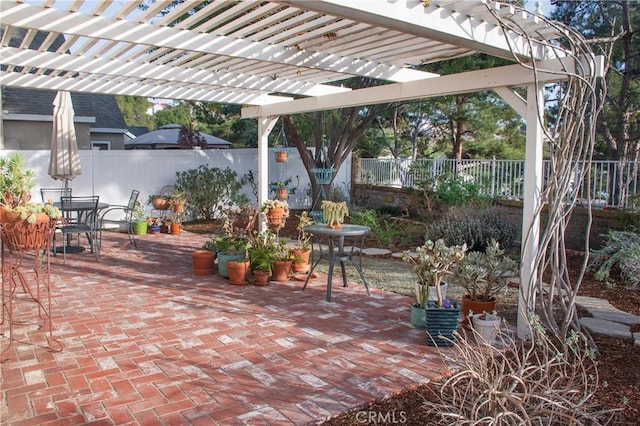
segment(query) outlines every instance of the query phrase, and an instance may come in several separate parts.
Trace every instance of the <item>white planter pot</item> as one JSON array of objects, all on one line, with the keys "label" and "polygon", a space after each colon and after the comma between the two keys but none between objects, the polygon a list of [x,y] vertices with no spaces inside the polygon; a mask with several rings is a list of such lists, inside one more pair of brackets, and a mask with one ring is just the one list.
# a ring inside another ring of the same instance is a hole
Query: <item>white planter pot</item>
[{"label": "white planter pot", "polygon": [[[428,301],[438,301],[437,294],[435,286],[429,286],[428,293]],[[446,282],[442,282],[440,285],[441,292],[443,301],[446,297],[446,296],[448,285]]]},{"label": "white planter pot", "polygon": [[473,327],[477,334],[486,342],[490,344],[494,344],[496,336],[501,324],[501,318],[495,315],[487,314],[473,314],[472,321]]}]

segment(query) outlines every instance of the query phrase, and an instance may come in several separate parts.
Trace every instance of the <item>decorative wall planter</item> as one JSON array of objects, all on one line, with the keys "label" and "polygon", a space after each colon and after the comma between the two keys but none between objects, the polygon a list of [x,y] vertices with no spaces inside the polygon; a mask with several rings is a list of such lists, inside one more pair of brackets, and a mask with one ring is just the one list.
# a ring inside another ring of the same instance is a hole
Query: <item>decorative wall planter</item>
[{"label": "decorative wall planter", "polygon": [[457,329],[460,317],[460,304],[453,301],[450,308],[438,307],[436,302],[427,302],[425,313],[427,337],[427,346],[445,347],[452,346],[455,341],[454,333]]},{"label": "decorative wall planter", "polygon": [[196,250],[192,252],[192,259],[194,274],[201,276],[209,275],[213,274],[215,257],[216,257],[216,253],[209,250]]}]

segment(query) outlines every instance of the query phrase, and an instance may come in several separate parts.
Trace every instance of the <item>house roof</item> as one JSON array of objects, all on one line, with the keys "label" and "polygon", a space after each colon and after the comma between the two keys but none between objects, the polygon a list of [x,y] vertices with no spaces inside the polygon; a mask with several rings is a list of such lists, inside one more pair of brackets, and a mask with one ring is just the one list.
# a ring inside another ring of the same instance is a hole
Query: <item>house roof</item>
[{"label": "house roof", "polygon": [[[95,122],[91,124],[92,128],[126,129],[127,127],[113,95],[106,95],[90,93],[71,93],[75,117],[95,117]],[[53,115],[53,101],[57,92],[48,90],[26,89],[7,87],[2,87],[2,108],[4,114],[23,114],[49,116]]]},{"label": "house roof", "polygon": [[[75,117],[94,117],[96,121],[91,124],[92,128],[126,129],[126,124],[114,96],[98,93],[84,93],[72,92],[71,94]],[[1,88],[3,114],[17,114],[43,116],[51,116],[53,112],[53,101],[58,91],[33,88],[9,87],[3,84]],[[21,46],[25,40],[30,40],[29,48],[33,49],[46,44],[49,34],[42,31],[35,31],[29,35],[25,29],[16,29],[10,32],[11,36],[7,38],[7,43],[13,47]],[[62,48],[65,40],[63,34],[56,34],[48,48],[52,51]],[[5,35],[6,27],[0,27],[0,37]],[[6,71],[9,67],[3,63],[2,70]]]},{"label": "house roof", "polygon": [[[534,15],[512,5],[486,0],[434,0],[428,1],[344,0],[218,1],[186,1],[167,9],[168,2],[135,0],[126,2],[65,1],[57,0],[36,3],[8,0],[3,2],[3,24],[9,33],[26,30],[28,40],[38,29],[54,34],[38,46],[11,47],[10,37],[3,37],[0,53],[6,66],[1,72],[4,85],[82,92],[102,93],[240,104],[257,106],[292,103],[297,98],[320,99],[324,96],[339,95],[350,98],[351,89],[341,86],[340,81],[358,76],[396,84],[428,80],[436,75],[415,69],[419,65],[477,53],[485,53],[507,58],[555,60],[564,54],[549,42],[563,36],[561,30]],[[64,34],[66,41],[51,53],[50,47],[58,34]]]},{"label": "house roof", "polygon": [[[169,124],[152,131],[139,136],[129,141],[125,142],[124,149],[178,149],[178,139],[180,130],[182,126],[178,124]],[[230,142],[209,134],[203,132],[199,132],[206,140],[209,148],[227,148],[232,144]]]}]

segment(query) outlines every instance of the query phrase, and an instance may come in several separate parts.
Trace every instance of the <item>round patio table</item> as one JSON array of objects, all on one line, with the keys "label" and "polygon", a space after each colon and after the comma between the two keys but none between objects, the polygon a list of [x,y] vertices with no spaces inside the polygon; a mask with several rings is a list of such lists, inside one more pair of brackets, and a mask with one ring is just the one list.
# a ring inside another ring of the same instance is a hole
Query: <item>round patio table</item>
[{"label": "round patio table", "polygon": [[347,281],[345,267],[345,262],[348,261],[353,265],[364,283],[367,294],[370,295],[368,284],[361,270],[361,262],[355,263],[353,257],[353,246],[350,252],[344,252],[344,241],[345,237],[361,237],[361,242],[370,231],[370,227],[361,225],[346,224],[340,229],[335,229],[329,228],[324,224],[316,224],[304,227],[304,231],[312,235],[313,238],[323,236],[328,238],[328,253],[322,253],[321,248],[319,258],[312,266],[307,276],[301,291],[304,291],[315,268],[322,259],[326,259],[329,265],[327,283],[326,300],[331,302],[331,293],[333,273],[334,266],[339,262],[341,269],[343,281],[343,286],[347,288]]}]

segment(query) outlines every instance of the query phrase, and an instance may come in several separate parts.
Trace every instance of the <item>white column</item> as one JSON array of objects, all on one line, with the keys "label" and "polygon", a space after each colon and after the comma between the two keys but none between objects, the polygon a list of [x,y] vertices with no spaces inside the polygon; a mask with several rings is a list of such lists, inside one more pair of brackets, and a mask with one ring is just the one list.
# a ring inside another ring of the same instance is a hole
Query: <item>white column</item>
[{"label": "white column", "polygon": [[[279,117],[262,116],[258,118],[258,168],[257,172],[258,176],[258,201],[259,207],[266,200],[268,199],[268,152],[268,137]],[[262,221],[260,221],[260,230],[263,229]]]},{"label": "white column", "polygon": [[544,87],[532,83],[527,85],[526,121],[527,125],[526,138],[522,234],[520,277],[520,292],[518,306],[517,335],[518,339],[530,339],[531,333],[527,318],[528,312],[534,311],[536,286],[535,265],[535,259],[539,249],[540,227],[541,195],[543,187],[543,129]]}]

